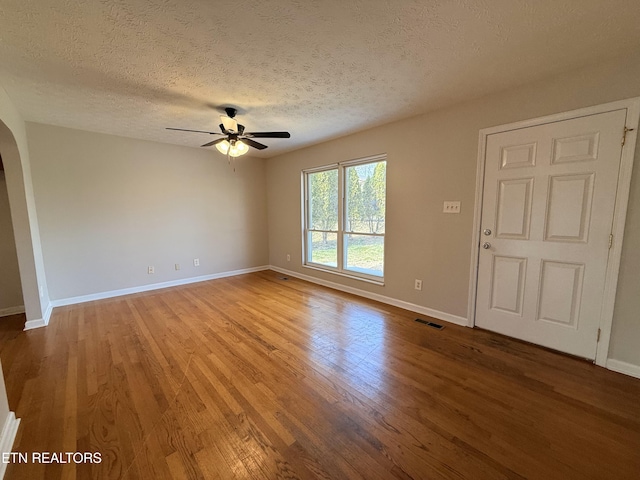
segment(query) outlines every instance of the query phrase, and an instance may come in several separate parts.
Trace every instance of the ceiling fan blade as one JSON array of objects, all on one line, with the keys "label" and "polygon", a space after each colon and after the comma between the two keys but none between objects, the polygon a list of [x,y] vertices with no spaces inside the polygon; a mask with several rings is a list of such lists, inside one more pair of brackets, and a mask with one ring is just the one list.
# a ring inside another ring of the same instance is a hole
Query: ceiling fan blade
[{"label": "ceiling fan blade", "polygon": [[248,138],[240,138],[240,142],[241,141],[246,144],[259,150],[262,150],[268,148],[266,145],[259,143]]},{"label": "ceiling fan blade", "polygon": [[166,130],[183,131],[189,132],[204,133],[211,134],[220,135],[220,133],[207,131],[195,130],[187,129],[175,128],[167,127]]},{"label": "ceiling fan blade", "polygon": [[252,133],[246,132],[248,133],[244,133],[245,136],[255,138],[290,138],[290,132],[250,132]]},{"label": "ceiling fan blade", "polygon": [[218,143],[222,142],[226,140],[226,138],[220,138],[218,139],[217,139],[208,143],[201,145],[201,147],[207,147],[212,146]]}]

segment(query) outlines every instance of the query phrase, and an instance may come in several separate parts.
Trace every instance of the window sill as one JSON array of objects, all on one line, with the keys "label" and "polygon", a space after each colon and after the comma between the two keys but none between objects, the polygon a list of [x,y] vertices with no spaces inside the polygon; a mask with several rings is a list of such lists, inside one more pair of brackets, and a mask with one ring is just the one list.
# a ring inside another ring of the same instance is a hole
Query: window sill
[{"label": "window sill", "polygon": [[385,286],[384,278],[378,279],[362,276],[356,273],[347,272],[339,271],[329,268],[325,268],[319,265],[311,264],[302,264],[303,268],[307,268],[313,270],[320,271],[343,277],[361,281],[372,284],[380,286]]}]

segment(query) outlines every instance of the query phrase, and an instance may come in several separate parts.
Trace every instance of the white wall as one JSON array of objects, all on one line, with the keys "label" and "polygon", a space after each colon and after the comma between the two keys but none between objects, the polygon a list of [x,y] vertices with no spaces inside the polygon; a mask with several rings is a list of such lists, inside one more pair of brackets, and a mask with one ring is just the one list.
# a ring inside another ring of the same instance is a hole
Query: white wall
[{"label": "white wall", "polygon": [[[266,265],[268,260],[266,209],[265,160],[246,156],[238,159],[236,173],[230,168],[225,157],[215,150],[183,147],[27,122],[27,129],[35,197],[38,210],[45,266],[52,301]],[[147,274],[148,266],[155,266],[155,275]],[[193,258],[200,258],[200,268],[193,265]],[[173,268],[177,262],[182,267],[178,272]]]},{"label": "white wall", "polygon": [[[444,109],[365,131],[270,159],[267,170],[270,261],[272,265],[461,317],[466,316],[467,309],[475,182],[479,130],[484,128],[640,95],[640,56],[623,58]],[[367,156],[384,152],[388,154],[387,179],[387,213],[385,259],[385,286],[378,286],[302,267],[300,194],[302,169]],[[640,234],[640,147],[636,156],[619,285],[612,335],[610,357],[640,366],[640,255],[637,248]],[[462,201],[461,215],[442,214],[444,200]],[[423,279],[423,291],[413,290],[414,279]],[[289,252],[292,261],[285,261]]]},{"label": "white wall", "polygon": [[5,312],[9,312],[16,311],[24,307],[18,262],[13,228],[11,220],[11,216],[6,181],[4,171],[0,170],[0,316]]}]

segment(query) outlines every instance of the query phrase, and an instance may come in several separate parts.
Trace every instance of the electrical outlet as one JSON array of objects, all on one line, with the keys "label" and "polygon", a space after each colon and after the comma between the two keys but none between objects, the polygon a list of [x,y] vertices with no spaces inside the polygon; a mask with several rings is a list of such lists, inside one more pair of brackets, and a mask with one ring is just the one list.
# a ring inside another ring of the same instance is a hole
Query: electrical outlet
[{"label": "electrical outlet", "polygon": [[199,258],[195,258],[193,261],[195,267],[196,265],[196,267],[200,266],[200,262]]},{"label": "electrical outlet", "polygon": [[154,274],[155,272],[154,266],[149,266],[148,269],[148,274]]},{"label": "electrical outlet", "polygon": [[291,259],[290,254],[287,254],[286,257],[287,261],[290,261]]},{"label": "electrical outlet", "polygon": [[415,282],[414,286],[415,290],[422,290],[422,280],[416,279],[415,278]]},{"label": "electrical outlet", "polygon": [[460,208],[461,202],[459,201],[445,201],[444,204],[443,209],[443,213],[448,213],[455,214],[460,213]]},{"label": "electrical outlet", "polygon": [[177,263],[175,265],[175,270],[180,270],[180,265],[181,264]]}]

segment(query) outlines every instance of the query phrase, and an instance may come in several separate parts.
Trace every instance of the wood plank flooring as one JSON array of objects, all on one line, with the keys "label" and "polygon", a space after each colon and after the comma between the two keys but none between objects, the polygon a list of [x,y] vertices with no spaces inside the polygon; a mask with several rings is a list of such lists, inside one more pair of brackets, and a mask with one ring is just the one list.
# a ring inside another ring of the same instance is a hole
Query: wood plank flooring
[{"label": "wood plank flooring", "polygon": [[0,351],[11,409],[22,419],[14,452],[101,452],[100,464],[9,464],[6,479],[312,479],[638,479],[640,475],[640,381],[596,367],[588,363],[487,332],[449,325],[441,332],[414,321],[416,314],[289,278],[270,271],[54,309],[49,327],[22,333],[23,317],[0,321]]}]

